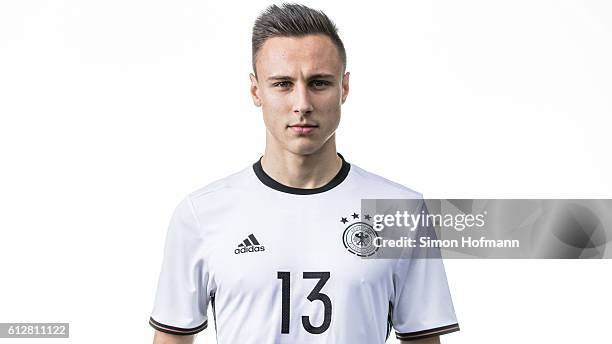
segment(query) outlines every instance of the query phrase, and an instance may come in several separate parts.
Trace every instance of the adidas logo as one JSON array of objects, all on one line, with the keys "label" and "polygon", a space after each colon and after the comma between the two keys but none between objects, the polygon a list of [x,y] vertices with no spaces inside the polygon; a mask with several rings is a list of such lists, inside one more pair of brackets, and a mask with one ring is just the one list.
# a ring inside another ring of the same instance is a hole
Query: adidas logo
[{"label": "adidas logo", "polygon": [[258,242],[258,241],[253,234],[251,234],[245,239],[244,239],[242,243],[237,246],[239,247],[235,249],[234,253],[237,254],[252,252],[256,252],[265,251],[265,247]]}]

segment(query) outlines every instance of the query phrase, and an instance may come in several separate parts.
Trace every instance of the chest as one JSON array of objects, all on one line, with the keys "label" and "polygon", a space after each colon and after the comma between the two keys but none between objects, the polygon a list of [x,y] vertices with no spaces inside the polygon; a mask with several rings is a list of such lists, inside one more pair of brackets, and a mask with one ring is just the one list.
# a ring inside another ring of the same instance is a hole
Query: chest
[{"label": "chest", "polygon": [[319,282],[324,280],[324,288],[337,290],[338,292],[374,288],[388,288],[392,282],[393,260],[362,258],[355,249],[364,248],[366,253],[372,252],[372,237],[377,235],[357,211],[335,212],[314,208],[297,211],[279,210],[272,211],[260,210],[226,216],[224,221],[216,221],[216,227],[207,229],[206,241],[208,248],[204,250],[212,289],[223,289],[232,293],[252,293],[261,295],[268,291],[282,287],[283,283],[304,291],[312,290]]}]

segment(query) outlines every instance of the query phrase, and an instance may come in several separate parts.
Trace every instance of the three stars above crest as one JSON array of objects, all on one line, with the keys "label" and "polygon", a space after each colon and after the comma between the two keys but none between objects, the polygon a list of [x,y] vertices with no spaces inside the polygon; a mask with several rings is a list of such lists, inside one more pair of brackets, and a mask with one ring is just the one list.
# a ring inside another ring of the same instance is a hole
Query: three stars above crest
[{"label": "three stars above crest", "polygon": [[[348,217],[352,217],[354,219],[359,219],[359,214],[355,213],[354,213],[351,215],[346,217],[342,217],[340,220],[343,224],[347,224],[345,223],[349,222]],[[362,217],[366,220],[369,221],[371,220],[371,216],[368,214],[366,214]]]}]

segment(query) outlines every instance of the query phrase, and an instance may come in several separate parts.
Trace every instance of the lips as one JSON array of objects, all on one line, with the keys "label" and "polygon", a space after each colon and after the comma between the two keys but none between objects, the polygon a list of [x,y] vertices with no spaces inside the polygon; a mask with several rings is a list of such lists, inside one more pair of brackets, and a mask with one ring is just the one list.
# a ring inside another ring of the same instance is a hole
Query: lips
[{"label": "lips", "polygon": [[319,126],[312,124],[298,124],[296,125],[290,125],[289,127],[293,132],[301,135],[308,134],[315,130]]}]

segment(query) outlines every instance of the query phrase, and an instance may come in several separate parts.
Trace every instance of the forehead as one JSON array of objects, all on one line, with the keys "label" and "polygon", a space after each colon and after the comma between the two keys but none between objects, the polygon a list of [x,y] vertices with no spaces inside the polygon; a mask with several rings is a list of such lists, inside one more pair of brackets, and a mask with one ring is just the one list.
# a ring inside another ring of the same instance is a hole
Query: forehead
[{"label": "forehead", "polygon": [[333,43],[330,38],[324,35],[309,35],[301,37],[275,37],[266,40],[258,54],[256,63],[258,74],[264,75],[279,74],[289,74],[302,73],[306,74],[319,73],[324,73],[337,74],[341,73],[342,65],[337,47]]}]

